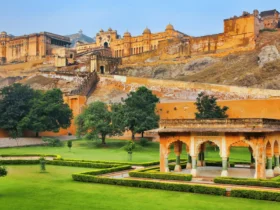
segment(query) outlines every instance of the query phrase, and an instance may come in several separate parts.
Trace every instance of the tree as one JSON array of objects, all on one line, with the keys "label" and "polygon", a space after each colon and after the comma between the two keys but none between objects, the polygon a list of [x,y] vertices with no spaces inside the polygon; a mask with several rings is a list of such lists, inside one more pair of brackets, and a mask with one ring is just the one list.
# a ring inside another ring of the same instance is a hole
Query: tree
[{"label": "tree", "polygon": [[150,130],[158,127],[159,116],[155,114],[156,103],[160,102],[159,101],[159,97],[158,99],[157,96],[153,95],[151,91],[145,87],[141,87],[135,92],[130,92],[127,99],[125,99],[124,108],[124,124],[127,129],[131,131],[132,135],[132,140],[136,139],[135,138],[135,134],[137,133],[141,133],[143,138],[145,130]]},{"label": "tree", "polygon": [[228,116],[226,113],[226,112],[229,108],[225,106],[221,108],[221,107],[217,105],[217,99],[213,96],[209,96],[202,92],[198,96],[195,104],[197,108],[198,112],[196,114],[195,112],[196,119],[220,119],[227,118]]},{"label": "tree", "polygon": [[72,145],[72,141],[70,139],[67,143],[67,145],[69,149],[69,151],[71,151]]},{"label": "tree", "polygon": [[132,141],[128,141],[124,148],[124,150],[128,153],[129,161],[132,161],[132,156],[133,152],[135,149],[135,143]]},{"label": "tree", "polygon": [[68,104],[64,103],[63,99],[63,95],[60,89],[53,89],[47,91],[44,93],[37,91],[35,92],[35,96],[32,101],[32,107],[27,115],[23,119],[20,123],[21,129],[27,129],[35,132],[37,137],[39,132],[48,131],[58,132],[60,128],[66,129],[71,125],[71,121],[73,117],[72,111],[68,105]]},{"label": "tree", "polygon": [[77,135],[79,136],[83,135],[84,137],[88,139],[92,139],[101,137],[102,143],[102,144],[106,144],[105,140],[107,135],[113,135],[119,131],[117,126],[113,125],[112,122],[112,112],[110,111],[108,106],[104,103],[100,101],[99,101],[92,103],[76,118],[75,123],[77,126]]},{"label": "tree", "polygon": [[21,122],[26,115],[28,114],[32,107],[32,101],[34,97],[34,91],[28,86],[16,83],[12,85],[5,87],[0,90],[1,97],[0,104],[0,128],[6,130],[13,139],[17,139],[18,137],[22,136],[22,131]]}]

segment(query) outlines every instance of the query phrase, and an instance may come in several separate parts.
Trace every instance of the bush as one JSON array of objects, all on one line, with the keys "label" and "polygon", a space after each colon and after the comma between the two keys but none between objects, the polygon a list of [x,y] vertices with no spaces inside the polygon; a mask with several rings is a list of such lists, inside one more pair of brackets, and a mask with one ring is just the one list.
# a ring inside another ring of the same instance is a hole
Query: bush
[{"label": "bush", "polygon": [[0,155],[2,157],[32,157],[37,156],[42,157],[40,156],[49,157],[53,157],[55,159],[61,159],[63,158],[59,155],[54,155],[38,154],[8,154],[6,155],[5,153],[4,155]]},{"label": "bush", "polygon": [[47,164],[53,165],[68,166],[77,167],[94,168],[109,168],[121,166],[118,164],[110,164],[90,162],[73,161],[56,160],[53,161],[46,161]]},{"label": "bush", "polygon": [[271,187],[276,188],[280,188],[280,182],[267,180],[261,179],[254,179],[238,178],[222,177],[218,177],[214,179],[215,184],[216,183],[227,184],[241,185],[256,186]]},{"label": "bush", "polygon": [[24,165],[39,164],[40,160],[0,160],[0,165]]},{"label": "bush", "polygon": [[247,198],[249,199],[264,200],[275,201],[280,202],[280,192],[272,192],[264,191],[250,190],[235,189],[231,190],[231,197]]},{"label": "bush", "polygon": [[143,147],[144,147],[148,146],[149,142],[149,140],[145,138],[140,138],[139,144]]},{"label": "bush", "polygon": [[57,138],[44,137],[43,136],[42,141],[45,142],[50,146],[55,147],[59,147],[63,146],[63,142],[59,141],[61,140]]},{"label": "bush", "polygon": [[132,177],[148,178],[153,179],[171,180],[191,181],[192,179],[192,175],[186,174],[167,173],[164,173],[152,171],[144,171],[144,172],[140,170],[136,170],[136,171],[129,172],[129,175]]},{"label": "bush", "polygon": [[103,184],[118,185],[133,187],[147,188],[154,189],[167,190],[171,191],[188,192],[206,194],[225,196],[226,192],[225,188],[207,186],[197,185],[184,184],[178,183],[169,183],[150,181],[137,180],[125,179],[118,179],[88,175],[84,174],[73,174],[72,177],[75,181],[86,182],[99,183]]},{"label": "bush", "polygon": [[2,166],[0,166],[0,177],[2,177],[6,176],[8,172],[7,173],[6,167]]}]

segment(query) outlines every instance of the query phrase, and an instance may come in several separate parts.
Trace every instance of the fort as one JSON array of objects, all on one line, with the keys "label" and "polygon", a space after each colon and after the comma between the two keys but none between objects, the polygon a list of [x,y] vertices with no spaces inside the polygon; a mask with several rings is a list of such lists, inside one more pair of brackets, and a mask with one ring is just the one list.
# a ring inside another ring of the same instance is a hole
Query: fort
[{"label": "fort", "polygon": [[36,33],[27,35],[20,36],[16,36],[8,35],[7,32],[1,32],[0,39],[0,64],[6,63],[17,62],[24,62],[41,59],[53,54],[52,51],[55,48],[62,47],[66,47],[71,44],[69,38],[64,36],[59,35],[47,32]]}]

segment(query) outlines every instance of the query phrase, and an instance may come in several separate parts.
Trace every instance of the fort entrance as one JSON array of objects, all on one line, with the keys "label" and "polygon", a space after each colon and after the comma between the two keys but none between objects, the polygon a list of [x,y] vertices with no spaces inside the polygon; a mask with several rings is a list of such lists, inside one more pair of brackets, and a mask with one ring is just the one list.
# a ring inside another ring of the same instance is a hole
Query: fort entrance
[{"label": "fort entrance", "polygon": [[229,160],[231,148],[236,144],[242,142],[248,145],[248,148],[251,153],[251,169],[245,173],[252,174],[254,178],[266,178],[273,177],[277,174],[280,174],[279,164],[280,126],[280,120],[268,119],[223,119],[207,120],[183,119],[171,120],[167,119],[160,122],[160,128],[154,131],[159,132],[160,140],[160,172],[169,172],[168,162],[168,158],[170,151],[170,146],[174,143],[174,151],[176,155],[176,165],[174,171],[178,172],[182,171],[180,161],[180,157],[183,149],[185,149],[188,154],[188,162],[186,167],[194,177],[200,176],[198,167],[205,166],[205,158],[206,144],[210,142],[216,145],[219,149],[219,154],[222,164],[220,175],[223,177],[234,176],[239,173],[237,168],[235,171],[229,170],[230,162]]}]

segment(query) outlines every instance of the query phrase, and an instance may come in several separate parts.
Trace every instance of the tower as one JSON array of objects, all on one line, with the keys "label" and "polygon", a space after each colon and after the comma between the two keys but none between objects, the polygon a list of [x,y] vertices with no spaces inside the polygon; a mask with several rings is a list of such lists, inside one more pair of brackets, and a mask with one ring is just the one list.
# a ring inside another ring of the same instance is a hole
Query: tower
[{"label": "tower", "polygon": [[7,33],[3,31],[2,33],[1,31],[0,38],[0,64],[2,64],[6,62],[6,47],[8,39],[8,37]]},{"label": "tower", "polygon": [[143,33],[144,50],[144,52],[150,51],[151,49],[151,45],[150,47],[151,43],[151,33],[150,29],[146,28]]},{"label": "tower", "polygon": [[123,37],[124,41],[124,55],[122,56],[130,56],[132,54],[131,51],[131,35],[128,31],[126,32],[125,32]]}]

